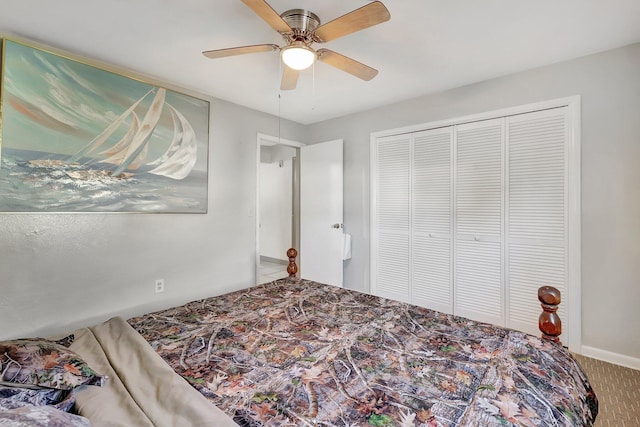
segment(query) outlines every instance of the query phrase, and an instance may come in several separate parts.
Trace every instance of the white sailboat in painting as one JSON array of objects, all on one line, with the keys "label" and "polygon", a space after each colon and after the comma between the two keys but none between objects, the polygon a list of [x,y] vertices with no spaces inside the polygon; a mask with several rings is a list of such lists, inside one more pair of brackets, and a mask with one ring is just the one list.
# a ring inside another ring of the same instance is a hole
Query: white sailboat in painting
[{"label": "white sailboat in painting", "polygon": [[[69,163],[77,162],[95,152],[108,141],[127,119],[131,117],[130,127],[123,137],[114,145],[97,153],[106,158],[95,161],[114,165],[114,170],[84,170],[68,171],[67,175],[73,178],[80,179],[89,177],[94,178],[104,175],[112,177],[125,178],[132,176],[140,166],[149,166],[153,168],[144,172],[179,180],[183,179],[189,175],[197,160],[197,144],[195,132],[188,120],[176,109],[165,101],[166,95],[166,89],[160,88],[148,92],[112,122],[88,144],[68,159]],[[172,118],[174,131],[172,140],[166,151],[156,159],[147,162],[147,157],[149,150],[149,142],[166,106]],[[155,91],[155,96],[141,121],[134,111],[142,101]]]}]

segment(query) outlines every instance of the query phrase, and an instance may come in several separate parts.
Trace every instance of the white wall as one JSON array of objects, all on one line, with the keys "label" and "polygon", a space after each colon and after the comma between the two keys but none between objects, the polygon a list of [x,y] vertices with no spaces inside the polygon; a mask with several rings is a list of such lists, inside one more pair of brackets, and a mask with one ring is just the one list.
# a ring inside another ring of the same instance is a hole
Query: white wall
[{"label": "white wall", "polygon": [[[45,336],[104,320],[113,315],[131,316],[200,298],[250,286],[255,283],[256,133],[277,134],[278,118],[213,98],[211,105],[211,121],[209,155],[209,191],[208,214],[0,214],[0,338],[41,335]],[[294,140],[304,140],[304,126],[283,120],[280,127],[283,137]],[[157,277],[165,279],[165,293],[154,294],[154,281]]]},{"label": "white wall", "polygon": [[369,145],[372,132],[464,116],[472,114],[574,95],[581,95],[582,106],[582,266],[583,344],[588,353],[603,356],[640,367],[640,311],[638,307],[640,296],[640,162],[640,43],[630,46],[455,89],[430,96],[423,97],[309,126],[308,139],[311,143],[340,138],[345,140],[345,231],[353,236],[353,257],[345,266],[345,287],[367,291],[369,284]]},{"label": "white wall", "polygon": [[260,256],[287,261],[286,252],[292,245],[293,179],[292,157],[270,163],[260,163]]}]

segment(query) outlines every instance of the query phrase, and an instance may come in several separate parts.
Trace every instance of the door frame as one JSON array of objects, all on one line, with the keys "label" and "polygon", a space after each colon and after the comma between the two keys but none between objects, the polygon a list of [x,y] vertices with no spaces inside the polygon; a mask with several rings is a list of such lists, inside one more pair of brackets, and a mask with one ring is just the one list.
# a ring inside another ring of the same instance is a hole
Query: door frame
[{"label": "door frame", "polygon": [[[258,132],[256,138],[256,179],[255,222],[255,255],[254,282],[257,284],[259,277],[260,255],[260,171],[261,149],[264,141],[270,145],[281,145],[296,148],[297,153],[299,153],[299,148],[305,146],[306,144],[296,141],[286,139]],[[299,160],[294,169],[294,176],[299,177]],[[299,232],[294,234],[299,239]],[[294,181],[294,186],[297,184]],[[297,211],[294,208],[294,213]],[[294,222],[295,225],[295,217]]]}]

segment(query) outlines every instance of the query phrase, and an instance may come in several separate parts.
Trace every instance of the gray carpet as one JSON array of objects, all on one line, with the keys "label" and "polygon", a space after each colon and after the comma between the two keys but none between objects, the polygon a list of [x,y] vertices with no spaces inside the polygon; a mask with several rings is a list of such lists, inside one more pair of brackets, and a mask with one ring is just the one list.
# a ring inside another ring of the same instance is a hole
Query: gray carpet
[{"label": "gray carpet", "polygon": [[599,413],[595,423],[595,427],[640,427],[640,371],[615,365],[591,358],[578,355],[574,355],[586,373],[599,401]]}]

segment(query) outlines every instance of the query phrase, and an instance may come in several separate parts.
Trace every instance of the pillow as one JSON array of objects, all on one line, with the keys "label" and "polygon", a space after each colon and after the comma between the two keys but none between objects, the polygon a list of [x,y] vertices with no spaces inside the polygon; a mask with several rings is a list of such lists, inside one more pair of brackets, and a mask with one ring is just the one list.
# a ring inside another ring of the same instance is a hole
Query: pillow
[{"label": "pillow", "polygon": [[33,338],[31,339],[19,339],[7,341],[0,341],[0,383],[10,383],[31,386],[51,388],[62,390],[69,390],[80,385],[103,385],[106,377],[99,375],[77,354],[59,343],[41,338]]}]

